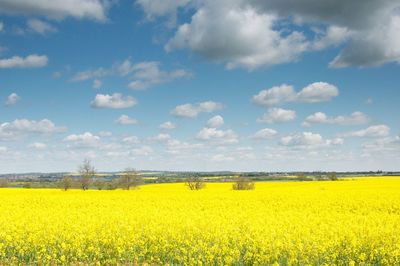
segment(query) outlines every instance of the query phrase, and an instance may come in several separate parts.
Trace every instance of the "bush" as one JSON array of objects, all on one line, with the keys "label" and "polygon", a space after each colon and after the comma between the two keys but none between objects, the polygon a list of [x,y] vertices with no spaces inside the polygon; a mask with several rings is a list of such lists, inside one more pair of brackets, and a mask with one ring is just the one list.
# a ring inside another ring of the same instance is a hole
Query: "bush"
[{"label": "bush", "polygon": [[72,178],[68,176],[64,176],[60,182],[60,185],[63,190],[66,191],[72,187],[73,185],[73,180]]},{"label": "bush", "polygon": [[255,183],[253,182],[249,179],[245,177],[239,176],[233,185],[233,190],[251,190],[255,189]]},{"label": "bush", "polygon": [[193,176],[195,177],[190,177],[186,180],[185,184],[189,187],[190,190],[199,190],[204,188],[205,186],[205,184],[203,180],[198,176]]},{"label": "bush", "polygon": [[0,188],[5,188],[9,186],[8,180],[6,179],[0,179]]},{"label": "bush", "polygon": [[337,181],[338,180],[338,176],[337,178],[336,172],[332,172],[328,174],[328,179],[332,181]]}]

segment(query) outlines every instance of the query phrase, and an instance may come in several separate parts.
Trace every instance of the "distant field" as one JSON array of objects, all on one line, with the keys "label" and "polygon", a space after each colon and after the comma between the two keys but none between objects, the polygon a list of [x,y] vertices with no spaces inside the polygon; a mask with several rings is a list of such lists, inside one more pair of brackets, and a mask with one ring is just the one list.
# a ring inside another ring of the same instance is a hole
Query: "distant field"
[{"label": "distant field", "polygon": [[270,182],[256,183],[256,189],[251,191],[233,191],[230,183],[209,183],[204,190],[190,191],[183,183],[146,185],[137,190],[89,191],[73,190],[64,192],[58,189],[0,189],[0,265],[27,264],[63,264],[68,265],[82,263],[107,265],[111,264],[152,265],[166,264],[181,265],[333,265],[400,265],[400,177],[387,177],[361,178],[338,181]]}]

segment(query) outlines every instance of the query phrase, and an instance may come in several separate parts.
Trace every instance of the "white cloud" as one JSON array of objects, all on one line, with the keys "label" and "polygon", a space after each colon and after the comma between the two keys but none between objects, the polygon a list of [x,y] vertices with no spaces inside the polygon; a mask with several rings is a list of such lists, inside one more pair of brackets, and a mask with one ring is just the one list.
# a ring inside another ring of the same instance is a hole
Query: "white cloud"
[{"label": "white cloud", "polygon": [[177,79],[190,77],[192,74],[183,69],[179,69],[168,72],[160,69],[160,62],[150,61],[146,61],[135,64],[132,64],[129,59],[126,59],[118,69],[122,75],[126,75],[132,73],[132,77],[130,77],[134,80],[130,82],[128,86],[130,89],[137,90],[145,90],[153,86],[170,82]]},{"label": "white cloud", "polygon": [[136,136],[129,136],[124,138],[123,137],[122,141],[127,144],[136,144],[140,143],[140,141],[138,137]]},{"label": "white cloud", "polygon": [[47,148],[47,145],[45,143],[37,142],[33,142],[35,143],[30,143],[32,144],[28,145],[28,147],[33,149],[42,150]]},{"label": "white cloud", "polygon": [[97,94],[95,98],[91,103],[92,108],[105,108],[118,109],[129,108],[135,106],[137,103],[136,99],[130,96],[124,96],[120,93],[113,93],[112,95],[104,94]]},{"label": "white cloud", "polygon": [[181,117],[192,118],[196,117],[201,113],[208,113],[216,111],[222,109],[222,104],[216,102],[210,101],[205,101],[207,102],[202,102],[198,104],[192,105],[194,104],[186,104],[180,105],[175,107],[171,112],[174,116]]},{"label": "white cloud", "polygon": [[48,33],[52,33],[57,32],[57,29],[55,27],[48,23],[44,21],[37,19],[29,19],[27,22],[28,29],[31,31],[44,35]]},{"label": "white cloud", "polygon": [[[317,51],[339,45],[343,48],[330,64],[331,67],[366,66],[377,66],[392,62],[400,62],[400,13],[398,12],[400,5],[398,1],[385,1],[367,0],[363,1],[327,0],[322,6],[319,1],[265,0],[224,0],[216,1],[207,0],[203,1],[195,1],[190,5],[195,11],[190,21],[179,26],[175,34],[164,47],[168,51],[179,49],[187,49],[213,61],[226,63],[228,68],[243,67],[250,69],[296,61],[306,51]],[[176,13],[177,8],[182,7],[185,3],[175,1],[169,12]],[[164,14],[165,9],[161,9],[160,14]],[[146,13],[151,14],[152,7]],[[158,3],[153,6],[159,7]]]},{"label": "white cloud", "polygon": [[0,139],[13,139],[25,134],[33,133],[40,134],[49,134],[60,133],[66,131],[66,127],[57,127],[51,120],[45,119],[39,121],[24,119],[17,119],[12,122],[6,122],[0,125]]},{"label": "white cloud", "polygon": [[203,148],[203,145],[198,143],[193,143],[183,142],[179,140],[173,139],[169,139],[166,144],[167,148],[166,152],[169,154],[177,156],[183,156],[183,158],[187,158],[188,155],[193,154],[193,151],[197,151],[201,148]]},{"label": "white cloud", "polygon": [[276,86],[269,89],[263,90],[258,93],[259,94],[253,96],[252,100],[255,104],[268,107],[270,106],[277,105],[289,102],[294,102],[315,103],[329,101],[340,94],[336,86],[325,82],[315,82],[303,88],[303,89],[296,93],[292,86],[284,84],[280,86]]},{"label": "white cloud", "polygon": [[354,112],[348,116],[343,116],[343,115],[335,117],[328,117],[325,113],[321,112],[317,112],[307,117],[303,123],[303,126],[309,126],[312,124],[329,124],[350,125],[357,125],[364,124],[368,123],[369,119],[364,113],[357,111],[355,112]]},{"label": "white cloud", "polygon": [[352,33],[351,32],[348,28],[334,25],[330,25],[332,26],[328,26],[326,30],[321,33],[317,31],[317,36],[315,41],[312,44],[312,49],[319,50],[324,49],[331,46],[336,46],[346,41],[350,38]]},{"label": "white cloud", "polygon": [[0,31],[1,33],[4,29],[4,24],[1,20],[0,22]]},{"label": "white cloud", "polygon": [[0,59],[0,68],[38,68],[46,66],[48,62],[48,58],[44,55],[40,55],[32,54],[33,55],[29,55],[24,58],[19,56],[14,56],[10,58],[6,59]]},{"label": "white cloud", "polygon": [[116,118],[115,122],[122,125],[131,125],[136,124],[139,122],[135,119],[130,118],[128,115],[122,115],[117,119]]},{"label": "white cloud", "polygon": [[151,155],[154,151],[151,147],[147,146],[141,146],[143,147],[133,149],[132,152],[134,155],[139,156],[147,156]]},{"label": "white cloud", "polygon": [[197,139],[213,142],[221,144],[231,144],[238,143],[238,137],[234,131],[230,130],[219,130],[215,128],[211,128],[205,127],[199,131],[197,135]]},{"label": "white cloud", "polygon": [[162,123],[159,127],[162,129],[167,129],[169,130],[174,129],[176,128],[176,124],[173,123],[169,121],[168,121],[164,123]]},{"label": "white cloud", "polygon": [[207,127],[216,128],[222,126],[224,124],[224,120],[222,116],[218,115],[215,116],[211,118],[207,121]]},{"label": "white cloud", "polygon": [[21,98],[15,93],[11,93],[7,98],[6,103],[5,101],[6,106],[12,106],[16,104]]},{"label": "white cloud", "polygon": [[100,137],[89,132],[86,132],[82,134],[73,134],[69,135],[66,137],[64,139],[65,142],[70,142],[77,146],[78,147],[95,147],[99,145],[100,141]]},{"label": "white cloud", "polygon": [[97,89],[101,88],[102,86],[102,81],[98,79],[94,79],[96,80],[93,80],[92,88]]},{"label": "white cloud", "polygon": [[164,133],[160,133],[156,136],[152,137],[149,138],[150,141],[163,142],[168,140],[172,138],[171,137],[169,134]]},{"label": "white cloud", "polygon": [[333,98],[339,95],[339,92],[336,86],[333,85],[325,82],[317,82],[310,84],[297,93],[296,100],[296,101],[300,102],[313,103],[329,101]]},{"label": "white cloud", "polygon": [[367,128],[361,130],[348,132],[348,133],[341,134],[341,136],[346,137],[385,137],[389,135],[390,131],[390,127],[389,127],[386,125],[374,125]]},{"label": "white cloud", "polygon": [[268,128],[264,128],[256,132],[253,136],[254,139],[270,139],[276,136],[277,135],[277,131],[273,129]]},{"label": "white cloud", "polygon": [[87,70],[76,73],[72,78],[72,81],[82,81],[91,79],[96,78],[100,78],[111,74],[113,73],[109,70],[102,68],[97,68],[99,69],[91,70]]},{"label": "white cloud", "polygon": [[296,117],[296,112],[292,110],[290,110],[279,108],[270,108],[261,118],[257,119],[257,122],[266,123],[282,123],[291,121],[295,119]]},{"label": "white cloud", "polygon": [[317,133],[307,132],[301,132],[303,133],[299,133],[282,137],[280,140],[280,144],[284,146],[294,146],[306,148],[312,148],[328,146],[333,145],[341,145],[345,142],[341,138],[337,138],[330,140],[325,140],[321,135]]},{"label": "white cloud", "polygon": [[134,90],[145,90],[156,85],[164,84],[179,79],[192,77],[190,72],[182,68],[169,71],[163,70],[160,67],[161,63],[157,61],[144,61],[135,63],[129,58],[121,62],[114,63],[111,68],[106,68],[100,67],[96,69],[91,69],[78,72],[72,77],[71,81],[83,81],[91,79],[96,79],[95,82],[99,83],[97,79],[102,78],[108,76],[116,76],[125,77],[130,80],[128,87]]},{"label": "white cloud", "polygon": [[0,2],[0,13],[4,14],[19,15],[23,15],[44,16],[50,19],[55,19],[59,20],[68,17],[73,17],[79,19],[92,19],[100,21],[106,21],[106,12],[109,6],[109,1],[93,0],[37,0],[33,1],[27,0],[4,0]]},{"label": "white cloud", "polygon": [[156,17],[171,16],[176,16],[176,10],[180,7],[181,7],[185,6],[188,2],[189,4],[190,0],[137,0],[136,3],[140,5],[145,13],[147,18],[151,20]]},{"label": "white cloud", "polygon": [[98,132],[98,135],[101,137],[111,137],[113,135],[112,132],[108,131],[102,131]]},{"label": "white cloud", "polygon": [[307,44],[305,36],[301,32],[293,31],[284,33],[275,29],[277,17],[270,13],[260,13],[250,5],[241,5],[236,1],[205,1],[204,5],[197,9],[190,22],[181,25],[175,34],[168,42],[164,48],[168,51],[186,48],[214,61],[224,62],[228,68],[244,67],[248,69],[254,69],[263,65],[270,65],[286,63],[296,60],[301,53],[307,49]]}]

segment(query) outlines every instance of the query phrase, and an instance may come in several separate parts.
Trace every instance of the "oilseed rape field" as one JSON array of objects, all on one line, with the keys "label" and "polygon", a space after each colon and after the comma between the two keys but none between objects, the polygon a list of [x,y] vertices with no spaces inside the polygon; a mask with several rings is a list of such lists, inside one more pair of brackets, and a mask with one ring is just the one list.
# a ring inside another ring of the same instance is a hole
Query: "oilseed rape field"
[{"label": "oilseed rape field", "polygon": [[400,177],[352,179],[337,181],[293,182],[258,182],[254,191],[234,191],[230,183],[208,183],[204,190],[190,191],[183,183],[147,185],[131,191],[117,190],[112,191],[40,189],[0,189],[0,265],[148,265],[400,265]]}]

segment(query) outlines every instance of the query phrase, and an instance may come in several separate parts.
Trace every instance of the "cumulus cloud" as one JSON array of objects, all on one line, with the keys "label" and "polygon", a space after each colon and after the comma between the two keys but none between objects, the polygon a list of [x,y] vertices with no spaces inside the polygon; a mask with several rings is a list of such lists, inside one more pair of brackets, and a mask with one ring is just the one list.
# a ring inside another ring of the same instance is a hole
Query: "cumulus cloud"
[{"label": "cumulus cloud", "polygon": [[52,33],[57,32],[57,29],[53,26],[47,22],[37,19],[29,19],[27,22],[28,29],[31,31],[44,35],[48,33]]},{"label": "cumulus cloud", "polygon": [[206,4],[201,6],[193,16],[190,23],[185,23],[180,26],[175,34],[168,42],[164,48],[168,51],[186,48],[191,50],[211,60],[225,63],[228,68],[244,67],[250,69],[254,69],[263,65],[271,65],[285,63],[293,61],[297,59],[298,55],[307,49],[307,44],[305,36],[301,32],[293,31],[285,34],[274,28],[277,19],[275,15],[268,13],[259,13],[256,9],[249,5],[241,5],[236,1],[205,1]]},{"label": "cumulus cloud", "polygon": [[344,143],[343,139],[339,138],[325,140],[320,134],[311,132],[301,132],[303,133],[298,133],[291,135],[285,136],[280,139],[280,144],[284,146],[292,146],[308,148],[313,147],[320,147],[334,145],[341,145]]},{"label": "cumulus cloud", "polygon": [[45,143],[37,142],[33,142],[35,143],[30,143],[32,144],[28,145],[28,148],[30,148],[38,150],[43,150],[47,148],[47,145]]},{"label": "cumulus cloud", "polygon": [[216,128],[222,126],[224,124],[224,120],[222,116],[218,115],[215,116],[211,118],[207,121],[207,127]]},{"label": "cumulus cloud", "polygon": [[343,137],[385,137],[389,135],[390,131],[390,127],[386,126],[388,125],[374,125],[364,129],[356,131],[355,131],[348,132],[340,135]]},{"label": "cumulus cloud", "polygon": [[178,8],[181,7],[185,6],[191,0],[137,0],[136,3],[139,4],[145,13],[148,19],[152,19],[156,17],[175,15]]},{"label": "cumulus cloud", "polygon": [[136,144],[140,143],[140,141],[138,137],[136,136],[127,136],[129,137],[125,137],[121,140],[125,143],[128,144]]},{"label": "cumulus cloud", "polygon": [[150,61],[146,61],[135,64],[130,63],[128,58],[119,68],[121,74],[126,75],[132,73],[131,79],[133,79],[128,86],[130,89],[137,90],[145,90],[153,86],[170,82],[177,79],[190,77],[191,73],[183,69],[179,69],[171,71],[164,71],[160,69],[160,62]]},{"label": "cumulus cloud", "polygon": [[211,101],[205,101],[207,102],[203,102],[196,104],[185,104],[176,106],[171,112],[172,115],[179,117],[192,118],[196,117],[201,113],[208,113],[216,111],[222,109],[223,105],[220,103],[215,102]]},{"label": "cumulus cloud", "polygon": [[141,146],[143,147],[136,148],[132,150],[133,155],[140,156],[147,156],[151,155],[154,151],[150,146]]},{"label": "cumulus cloud", "polygon": [[153,137],[151,137],[147,140],[154,142],[164,142],[172,138],[171,137],[169,134],[163,133],[159,133],[159,134]]},{"label": "cumulus cloud", "polygon": [[106,21],[106,12],[110,4],[110,1],[92,0],[38,0],[34,1],[26,0],[4,0],[0,2],[0,13],[11,15],[25,15],[44,16],[50,19],[54,19],[59,20],[67,17],[71,17],[79,19],[91,19],[101,21]]},{"label": "cumulus cloud", "polygon": [[264,128],[256,132],[253,136],[254,139],[260,139],[258,140],[265,139],[270,139],[276,136],[277,135],[277,131],[273,129],[268,128]]},{"label": "cumulus cloud", "polygon": [[12,106],[16,104],[17,104],[17,103],[21,98],[15,93],[11,93],[7,98],[6,103],[5,101],[6,106]]},{"label": "cumulus cloud", "polygon": [[270,108],[261,118],[257,119],[257,122],[266,123],[282,123],[291,121],[295,119],[296,117],[296,112],[292,110],[290,110],[279,108]]},{"label": "cumulus cloud", "polygon": [[94,86],[97,82],[99,88],[102,84],[95,80],[109,76],[117,76],[126,78],[130,80],[128,87],[134,90],[145,90],[154,86],[167,83],[179,79],[192,77],[192,73],[182,68],[175,69],[169,71],[161,69],[161,63],[157,61],[144,61],[135,63],[129,58],[121,62],[114,63],[111,67],[107,68],[100,67],[96,69],[90,69],[78,72],[74,75],[71,80],[76,82],[94,79]]},{"label": "cumulus cloud", "polygon": [[255,104],[268,107],[270,106],[277,105],[290,102],[294,102],[315,103],[329,101],[333,98],[339,95],[339,91],[336,86],[325,82],[314,82],[305,87],[301,90],[299,92],[295,92],[293,86],[288,85],[284,84],[280,86],[275,86],[269,89],[263,90],[258,93],[259,94],[253,96],[252,100]]},{"label": "cumulus cloud", "polygon": [[[213,61],[226,63],[228,68],[241,67],[252,69],[262,66],[273,65],[296,61],[305,51],[316,51],[339,45],[343,48],[337,56],[330,62],[330,67],[367,66],[376,66],[391,62],[399,62],[400,58],[399,38],[400,26],[399,2],[390,0],[379,1],[371,0],[362,1],[328,0],[322,6],[319,1],[263,0],[228,0],[216,1],[207,0],[194,2],[195,11],[190,21],[179,26],[174,35],[167,43],[165,47],[167,51],[178,49],[187,49]],[[170,9],[175,9],[185,4],[183,1],[175,4]]]},{"label": "cumulus cloud", "polygon": [[136,124],[139,122],[135,119],[131,118],[127,115],[121,115],[117,120],[116,118],[115,122],[122,125],[131,125]]},{"label": "cumulus cloud", "polygon": [[13,139],[23,135],[31,133],[40,134],[51,134],[65,132],[67,128],[61,127],[56,126],[53,122],[47,119],[40,120],[40,121],[24,119],[17,119],[12,122],[7,122],[0,124],[0,139]]},{"label": "cumulus cloud", "polygon": [[39,55],[33,54],[25,57],[15,56],[12,57],[7,59],[0,59],[0,68],[38,68],[46,66],[48,62],[48,58],[44,55]]},{"label": "cumulus cloud", "polygon": [[102,68],[96,68],[98,69],[81,71],[77,73],[72,77],[72,81],[83,81],[95,78],[101,78],[111,74],[113,73],[110,70]]},{"label": "cumulus cloud", "polygon": [[63,141],[65,142],[69,142],[74,144],[74,146],[79,147],[95,147],[99,145],[100,141],[100,137],[91,133],[92,132],[86,132],[82,134],[72,134],[65,137]]},{"label": "cumulus cloud", "polygon": [[176,128],[176,124],[173,123],[169,121],[162,123],[159,127],[161,128],[159,129],[164,129],[169,130],[174,129]]},{"label": "cumulus cloud", "polygon": [[197,135],[197,139],[205,141],[208,141],[221,144],[231,144],[238,143],[238,137],[234,131],[230,130],[219,130],[215,128],[204,127],[204,128],[199,131]]},{"label": "cumulus cloud", "polygon": [[120,93],[115,93],[111,95],[105,94],[97,94],[95,98],[91,103],[92,108],[105,108],[118,109],[129,108],[135,106],[137,103],[136,99],[131,96],[124,96]]},{"label": "cumulus cloud", "polygon": [[365,124],[369,122],[369,120],[368,116],[361,112],[357,111],[347,116],[342,115],[335,117],[328,117],[325,113],[321,112],[317,112],[307,117],[306,118],[302,125],[305,126],[309,126],[312,124],[328,124],[349,125],[356,125]]}]

